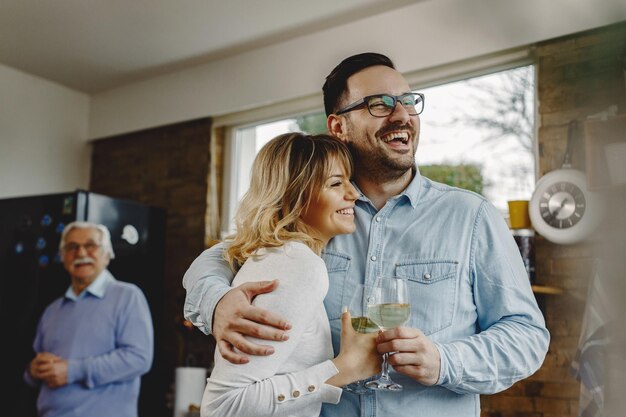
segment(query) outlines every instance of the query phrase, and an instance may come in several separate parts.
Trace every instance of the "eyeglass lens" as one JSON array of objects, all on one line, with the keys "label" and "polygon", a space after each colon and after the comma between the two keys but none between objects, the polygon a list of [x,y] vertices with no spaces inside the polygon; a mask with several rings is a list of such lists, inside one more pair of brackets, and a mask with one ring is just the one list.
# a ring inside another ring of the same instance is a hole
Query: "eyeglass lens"
[{"label": "eyeglass lens", "polygon": [[92,252],[94,251],[101,246],[100,244],[93,242],[88,242],[84,244],[80,244],[72,242],[68,243],[63,246],[64,251],[69,252],[76,252],[82,247],[88,252]]},{"label": "eyeglass lens", "polygon": [[381,95],[370,97],[367,102],[368,108],[370,112],[373,116],[387,116],[394,112],[397,101],[402,105],[409,115],[419,115],[423,109],[424,102],[421,96],[417,94],[406,94],[398,97],[387,95]]}]

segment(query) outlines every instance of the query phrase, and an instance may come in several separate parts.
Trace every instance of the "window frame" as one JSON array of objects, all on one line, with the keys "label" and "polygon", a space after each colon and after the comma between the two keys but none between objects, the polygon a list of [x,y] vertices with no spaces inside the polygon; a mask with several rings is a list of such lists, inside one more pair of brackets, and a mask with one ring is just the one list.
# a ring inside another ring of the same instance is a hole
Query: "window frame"
[{"label": "window frame", "polygon": [[[225,128],[224,153],[224,166],[221,202],[220,237],[223,238],[232,232],[233,226],[231,221],[234,215],[238,202],[237,198],[238,188],[242,180],[249,177],[249,173],[243,175],[238,167],[242,158],[254,158],[255,150],[246,149],[244,139],[237,136],[237,130],[312,113],[323,112],[323,97],[321,92],[307,96],[293,99],[248,110],[215,117],[213,123],[213,128]],[[538,76],[534,48],[529,45],[496,53],[437,66],[403,73],[412,91],[485,75],[508,70],[527,65],[535,65],[535,81]],[[536,140],[540,123],[538,117],[538,99],[534,101],[534,147],[533,154],[536,162],[538,159],[538,145]],[[539,178],[538,166],[535,162],[535,177]],[[534,96],[538,97],[536,90]]]}]

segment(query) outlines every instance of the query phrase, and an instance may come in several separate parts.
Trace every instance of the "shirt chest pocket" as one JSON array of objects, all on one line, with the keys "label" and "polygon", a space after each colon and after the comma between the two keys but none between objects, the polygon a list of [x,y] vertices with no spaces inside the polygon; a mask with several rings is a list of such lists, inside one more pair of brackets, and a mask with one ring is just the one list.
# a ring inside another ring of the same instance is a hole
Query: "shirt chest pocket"
[{"label": "shirt chest pocket", "polygon": [[458,262],[445,260],[407,260],[396,265],[396,276],[407,280],[411,309],[410,327],[419,328],[426,336],[449,327],[452,323],[456,301]]}]

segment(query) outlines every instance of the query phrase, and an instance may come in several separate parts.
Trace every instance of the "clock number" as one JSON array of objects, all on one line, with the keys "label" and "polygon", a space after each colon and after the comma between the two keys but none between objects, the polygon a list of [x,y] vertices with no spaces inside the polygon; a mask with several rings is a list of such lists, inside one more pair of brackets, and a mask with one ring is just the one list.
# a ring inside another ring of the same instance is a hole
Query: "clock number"
[{"label": "clock number", "polygon": [[558,229],[566,229],[574,226],[581,220],[586,208],[586,203],[584,195],[578,186],[569,182],[559,182],[549,187],[542,195],[539,202],[539,207],[540,213],[544,221],[551,226]]}]

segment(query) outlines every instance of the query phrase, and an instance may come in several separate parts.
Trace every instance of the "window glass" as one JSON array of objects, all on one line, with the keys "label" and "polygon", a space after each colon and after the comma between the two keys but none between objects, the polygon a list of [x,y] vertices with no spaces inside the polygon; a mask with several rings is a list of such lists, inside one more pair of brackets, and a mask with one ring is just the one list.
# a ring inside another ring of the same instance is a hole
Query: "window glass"
[{"label": "window glass", "polygon": [[[416,156],[416,160],[422,174],[435,180],[477,192],[485,196],[505,215],[508,211],[507,200],[530,199],[535,182],[533,141],[534,137],[534,66],[528,66],[418,90],[425,95],[425,108],[420,117],[421,123],[420,140]],[[240,149],[233,169],[239,170],[231,177],[238,179],[231,184],[231,190],[239,201],[247,189],[252,161],[257,151],[273,137],[287,132],[300,131],[311,133],[322,133],[326,131],[326,118],[322,111],[305,115],[236,129],[236,139]],[[236,207],[230,207],[228,213],[231,219]]]},{"label": "window glass", "polygon": [[[474,185],[478,180],[482,181],[482,194],[504,213],[508,212],[506,200],[530,199],[534,186],[534,66],[528,66],[420,90],[426,96],[425,109],[421,116],[421,133],[416,159],[425,176],[430,176],[425,171],[444,176],[435,179],[444,182],[446,175],[454,177],[454,166],[460,173],[456,177],[466,176],[466,184]],[[432,165],[444,165],[452,169],[436,171]],[[476,169],[480,171],[480,179],[472,178]]]}]

